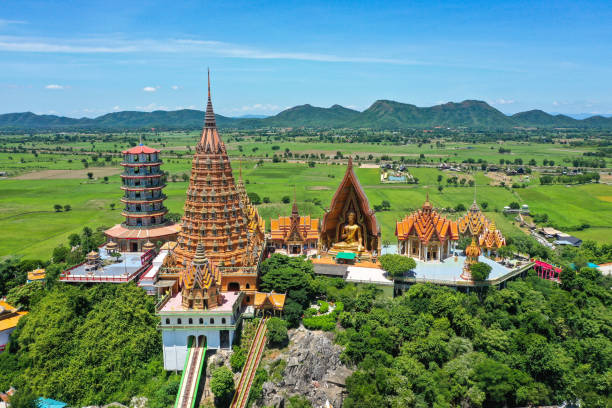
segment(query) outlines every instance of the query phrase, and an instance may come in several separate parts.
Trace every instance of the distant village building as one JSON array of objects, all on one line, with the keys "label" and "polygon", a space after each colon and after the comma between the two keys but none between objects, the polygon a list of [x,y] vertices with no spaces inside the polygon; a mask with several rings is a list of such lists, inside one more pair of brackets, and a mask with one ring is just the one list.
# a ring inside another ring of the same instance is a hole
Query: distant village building
[{"label": "distant village building", "polygon": [[300,216],[298,211],[297,204],[294,199],[291,216],[282,216],[277,219],[271,219],[271,232],[269,238],[268,245],[272,251],[291,256],[294,255],[303,255],[310,256],[316,254],[318,246],[320,229],[319,226],[319,219],[310,217],[310,215],[304,216]]},{"label": "distant village building", "polygon": [[159,156],[160,151],[140,144],[123,152],[123,160],[121,164],[125,170],[121,173],[123,196],[120,201],[124,204],[122,214],[125,218],[124,222],[105,231],[108,240],[117,245],[112,248],[122,252],[145,252],[143,246],[148,242],[156,243],[176,239],[179,226],[168,221],[165,217],[167,210],[163,203],[166,197],[163,191],[165,184],[165,177],[161,169],[162,162]]},{"label": "distant village building", "polygon": [[444,217],[434,210],[428,196],[421,209],[409,215],[406,215],[404,219],[396,223],[396,227],[395,234],[398,240],[398,253],[402,255],[409,256],[425,262],[430,261],[439,261],[448,257],[451,255],[459,238],[457,223]]}]

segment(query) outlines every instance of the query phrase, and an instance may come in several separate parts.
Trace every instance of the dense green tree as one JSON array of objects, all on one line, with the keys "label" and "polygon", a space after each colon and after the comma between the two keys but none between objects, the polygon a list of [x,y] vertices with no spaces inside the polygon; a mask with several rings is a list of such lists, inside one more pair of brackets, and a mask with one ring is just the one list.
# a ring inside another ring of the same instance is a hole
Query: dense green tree
[{"label": "dense green tree", "polygon": [[233,372],[237,372],[241,371],[243,367],[246,362],[247,357],[245,349],[238,345],[234,345],[232,349],[232,354],[230,357],[230,364]]},{"label": "dense green tree", "polygon": [[487,280],[492,268],[491,266],[483,262],[478,262],[471,265],[470,270],[472,277],[475,281],[482,281]]},{"label": "dense green tree", "polygon": [[11,408],[35,408],[38,406],[37,397],[28,388],[24,386],[16,390],[14,394],[10,397],[9,401]]},{"label": "dense green tree", "polygon": [[287,323],[281,319],[276,317],[271,317],[266,323],[267,328],[267,332],[268,344],[275,347],[284,347],[288,342]]},{"label": "dense green tree", "polygon": [[222,407],[229,405],[229,403],[234,394],[235,388],[232,372],[225,365],[212,370],[210,388],[215,397],[215,405]]},{"label": "dense green tree", "polygon": [[414,269],[416,266],[416,262],[411,258],[400,255],[394,254],[387,254],[379,257],[379,260],[383,269],[393,277],[398,277],[403,275],[407,272]]}]

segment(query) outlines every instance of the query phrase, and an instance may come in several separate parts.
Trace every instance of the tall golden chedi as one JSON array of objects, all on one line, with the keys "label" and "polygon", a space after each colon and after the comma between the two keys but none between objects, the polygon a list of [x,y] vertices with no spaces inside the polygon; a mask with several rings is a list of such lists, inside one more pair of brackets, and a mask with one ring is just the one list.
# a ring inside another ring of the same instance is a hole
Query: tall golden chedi
[{"label": "tall golden chedi", "polygon": [[[186,194],[182,227],[172,257],[175,267],[184,268],[191,264],[194,258],[198,244],[202,245],[207,257],[215,269],[223,291],[248,289],[254,293],[257,285],[257,267],[264,245],[264,225],[255,208],[243,197],[235,182],[226,148],[218,133],[211,100],[209,74],[208,83],[208,99],[204,127],[193,158],[189,187]],[[252,300],[247,295],[247,301]]]}]

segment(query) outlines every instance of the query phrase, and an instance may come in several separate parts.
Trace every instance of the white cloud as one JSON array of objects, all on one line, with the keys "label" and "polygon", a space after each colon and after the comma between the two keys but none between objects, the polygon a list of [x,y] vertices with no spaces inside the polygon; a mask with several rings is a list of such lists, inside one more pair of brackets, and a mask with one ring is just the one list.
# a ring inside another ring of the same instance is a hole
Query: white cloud
[{"label": "white cloud", "polygon": [[25,21],[18,20],[14,20],[0,19],[0,27],[9,26],[7,25],[23,24],[27,24],[27,22]]},{"label": "white cloud", "polygon": [[54,84],[50,84],[45,86],[45,89],[54,90],[63,90],[65,87],[62,85]]},{"label": "white cloud", "polygon": [[172,88],[170,89],[177,90],[180,88],[180,87],[176,85],[174,85],[170,87]]},{"label": "white cloud", "polygon": [[154,92],[156,91],[158,87],[146,86],[143,89],[143,91],[148,92]]},{"label": "white cloud", "polygon": [[160,105],[154,102],[147,105],[141,106],[134,106],[133,108],[134,110],[145,111],[149,111],[147,112],[158,110],[162,110],[169,111],[187,109],[196,109],[195,105],[190,105],[186,106],[180,105],[172,107],[164,105]]},{"label": "white cloud", "polygon": [[55,38],[18,37],[12,36],[0,36],[0,51],[51,53],[74,53],[78,54],[97,53],[178,53],[183,52],[198,53],[210,56],[249,59],[279,59],[333,62],[377,63],[407,65],[430,65],[422,61],[371,56],[349,56],[301,52],[291,52],[264,50],[243,45],[207,40],[183,39],[151,40],[147,39],[137,40],[128,40],[117,38],[108,38],[104,39],[94,38],[74,39],[68,40]]},{"label": "white cloud", "polygon": [[494,103],[494,104],[499,105],[503,105],[514,104],[516,101],[512,99],[506,99],[500,98],[502,99],[497,99]]},{"label": "white cloud", "polygon": [[117,105],[113,107],[114,112],[115,111],[119,111],[121,109],[120,106]]}]

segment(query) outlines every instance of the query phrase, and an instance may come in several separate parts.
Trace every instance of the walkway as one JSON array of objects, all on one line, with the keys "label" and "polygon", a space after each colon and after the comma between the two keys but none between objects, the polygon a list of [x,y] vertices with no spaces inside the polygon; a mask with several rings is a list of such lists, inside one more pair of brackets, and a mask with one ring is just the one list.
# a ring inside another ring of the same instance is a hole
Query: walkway
[{"label": "walkway", "polygon": [[194,408],[196,399],[197,392],[207,348],[205,339],[202,340],[203,344],[192,345],[196,340],[192,338],[189,341],[188,350],[188,354],[182,375],[179,390],[175,404],[175,408]]},{"label": "walkway", "polygon": [[265,347],[267,339],[267,327],[266,323],[269,317],[264,317],[259,323],[252,343],[250,347],[246,362],[243,368],[238,385],[231,404],[230,408],[242,408],[246,407],[251,386]]}]

